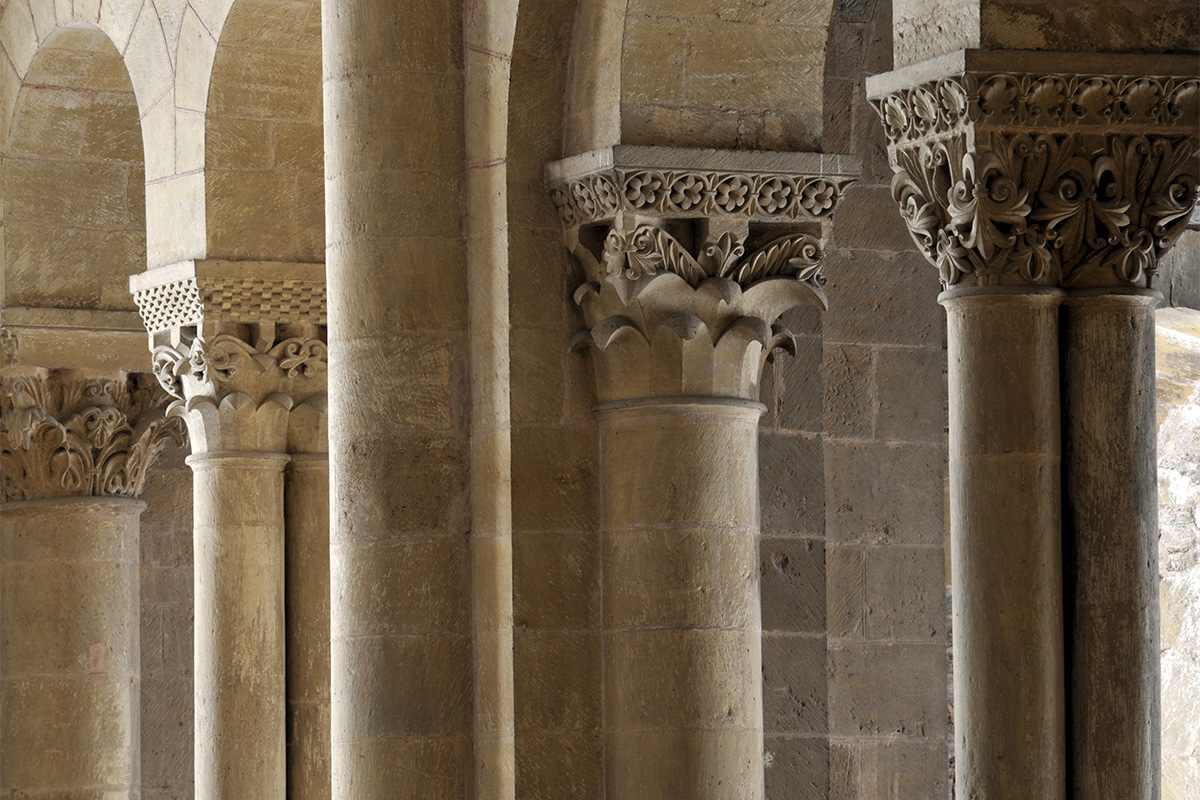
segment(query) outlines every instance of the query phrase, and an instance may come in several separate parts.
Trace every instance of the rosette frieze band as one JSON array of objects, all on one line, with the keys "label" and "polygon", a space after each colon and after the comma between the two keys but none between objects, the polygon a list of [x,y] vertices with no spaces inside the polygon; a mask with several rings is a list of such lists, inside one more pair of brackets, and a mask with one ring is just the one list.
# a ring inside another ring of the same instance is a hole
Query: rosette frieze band
[{"label": "rosette frieze band", "polygon": [[884,125],[893,172],[892,191],[915,244],[938,269],[944,286],[1032,285],[1079,289],[1153,290],[1159,262],[1182,232],[1195,206],[1200,178],[1200,83],[1194,58],[985,51],[962,51],[869,79],[868,91]]},{"label": "rosette frieze band", "polygon": [[548,165],[547,182],[563,223],[565,244],[582,268],[584,280],[573,295],[588,326],[575,337],[574,344],[593,348],[602,403],[658,397],[721,397],[756,401],[762,365],[775,347],[795,348],[792,336],[779,319],[788,309],[805,306],[824,307],[823,245],[833,210],[858,172],[858,160],[844,156],[615,146]]},{"label": "rosette frieze band", "polygon": [[6,376],[0,386],[0,491],[5,502],[70,497],[102,496],[139,497],[149,469],[168,442],[182,443],[182,424],[164,415],[169,400],[149,374],[118,373],[116,377],[99,377],[72,370],[30,369]]}]

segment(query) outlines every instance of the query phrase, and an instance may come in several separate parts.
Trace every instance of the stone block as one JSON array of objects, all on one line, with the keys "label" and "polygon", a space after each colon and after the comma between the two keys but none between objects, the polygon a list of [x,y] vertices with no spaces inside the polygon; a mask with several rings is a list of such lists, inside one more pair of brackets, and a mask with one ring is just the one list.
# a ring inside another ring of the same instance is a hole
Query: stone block
[{"label": "stone block", "polygon": [[603,796],[603,774],[600,739],[595,731],[581,733],[563,732],[539,735],[518,733],[516,740],[516,796],[525,800],[560,800],[564,798],[590,798]]},{"label": "stone block", "polygon": [[795,357],[777,351],[773,359],[778,397],[777,412],[779,428],[823,434],[823,382],[821,368],[823,353],[822,343],[818,329],[817,335],[807,335],[798,337]]},{"label": "stone block", "polygon": [[825,543],[819,539],[798,539],[771,537],[762,537],[759,548],[763,631],[824,633],[826,627]]},{"label": "stone block", "polygon": [[536,534],[521,531],[513,535],[514,625],[519,628],[540,628],[567,629],[588,627],[595,623],[598,609],[597,579],[598,553],[595,534],[589,532]]},{"label": "stone block", "polygon": [[390,540],[364,542],[330,548],[330,582],[338,591],[338,602],[348,608],[363,609],[356,616],[344,618],[334,635],[342,637],[380,637],[392,635],[432,635],[449,632],[466,635],[469,629],[469,567],[466,543],[457,536],[428,536],[409,535]]},{"label": "stone block", "polygon": [[331,443],[331,459],[344,466],[343,481],[332,485],[330,506],[335,516],[331,529],[332,545],[358,540],[385,541],[416,533],[464,534],[468,529],[468,445],[464,438],[421,434],[386,436],[366,434],[358,438]]},{"label": "stone block", "polygon": [[832,342],[891,344],[942,347],[945,341],[945,314],[936,300],[939,288],[937,270],[916,252],[891,255],[831,248],[824,270],[830,281],[825,290],[829,296],[839,298],[823,318],[825,341]]},{"label": "stone block", "polygon": [[829,721],[831,734],[838,737],[889,736],[943,743],[947,727],[946,668],[946,649],[944,644],[852,644],[831,648],[829,655]]},{"label": "stone block", "polygon": [[540,329],[518,328],[511,331],[511,364],[512,386],[511,412],[513,424],[549,424],[559,421],[563,415],[565,385],[564,362],[568,356],[565,338],[559,328]]},{"label": "stone block", "polygon": [[918,743],[894,741],[863,743],[860,756],[860,789],[862,797],[883,800],[945,800],[949,791],[949,756],[945,742]]},{"label": "stone block", "polygon": [[769,765],[766,769],[766,800],[829,800],[829,778],[830,744],[827,738],[785,737],[768,735],[765,739],[765,750],[768,755]]},{"label": "stone block", "polygon": [[589,631],[571,632],[521,631],[514,635],[514,690],[517,732],[577,731],[585,732],[597,729],[600,725],[600,645],[598,633]]},{"label": "stone block", "polygon": [[870,443],[825,443],[825,473],[828,477],[827,496],[827,535],[831,541],[844,542],[919,544],[941,545],[943,533],[943,503],[945,456],[941,446],[890,445]]},{"label": "stone block", "polygon": [[762,640],[763,654],[763,694],[764,728],[768,734],[807,734],[822,735],[828,733],[828,694],[826,664],[826,640],[824,636],[805,636],[765,633]]},{"label": "stone block", "polygon": [[759,437],[759,490],[762,532],[771,535],[792,534],[806,536],[823,536],[826,512],[825,505],[826,501],[823,444],[820,439],[763,432]]},{"label": "stone block", "polygon": [[948,424],[948,403],[946,387],[946,352],[939,349],[880,348],[876,353],[876,369],[875,380],[878,405],[876,420],[876,435],[882,439],[893,439],[916,442],[943,442]]},{"label": "stone block", "polygon": [[865,636],[865,588],[866,572],[864,547],[839,545],[830,543],[825,549],[828,633],[831,638],[848,638],[860,640]]},{"label": "stone block", "polygon": [[832,438],[870,439],[874,433],[875,417],[875,359],[871,347],[827,342],[824,347],[821,375],[823,390],[823,416],[826,435]]},{"label": "stone block", "polygon": [[143,797],[147,796],[147,789],[162,791],[172,800],[191,796],[193,769],[193,687],[190,676],[143,676],[141,687],[141,761]]},{"label": "stone block", "polygon": [[[719,46],[693,46],[688,52],[684,68],[688,103],[711,108],[781,109],[821,112],[820,86],[824,72],[824,30],[784,25],[735,25],[717,21],[696,20],[688,26],[689,41],[696,43],[721,42]],[[764,64],[772,64],[771,70],[763,69]]]},{"label": "stone block", "polygon": [[597,523],[597,475],[595,431],[589,429],[517,428],[512,433],[513,461],[513,524],[516,531],[556,531],[577,532],[594,530]]},{"label": "stone block", "polygon": [[890,252],[903,252],[916,249],[895,200],[886,186],[852,186],[847,192],[845,199],[838,211],[834,228],[835,247],[842,248]]},{"label": "stone block", "polygon": [[941,546],[923,547],[870,547],[865,549],[866,638],[874,641],[895,640],[946,644],[945,584],[945,554]]},{"label": "stone block", "polygon": [[626,19],[624,34],[621,85],[622,103],[681,105],[685,98],[683,65],[689,51],[688,44],[690,25],[683,20],[667,17],[647,17],[631,13]]},{"label": "stone block", "polygon": [[859,745],[855,743],[832,742],[830,746],[829,759],[829,800],[859,800],[862,796],[859,791]]}]

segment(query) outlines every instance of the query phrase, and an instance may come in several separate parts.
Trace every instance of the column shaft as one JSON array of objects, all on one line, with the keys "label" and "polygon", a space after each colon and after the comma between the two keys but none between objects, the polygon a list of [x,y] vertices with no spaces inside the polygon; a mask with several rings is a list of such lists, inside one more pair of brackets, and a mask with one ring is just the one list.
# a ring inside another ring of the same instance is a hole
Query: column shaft
[{"label": "column shaft", "polygon": [[1058,327],[1059,292],[983,289],[943,295],[948,314],[951,541],[953,583],[954,694],[957,791],[961,797],[1062,799],[1065,791],[1065,744],[1061,554],[1061,510]]},{"label": "column shaft", "polygon": [[285,498],[286,520],[287,693],[288,699],[288,796],[292,800],[327,800],[330,796],[329,635],[330,588],[329,583],[329,481],[328,458],[326,454],[293,455],[286,474]]},{"label": "column shaft", "polygon": [[606,795],[624,800],[761,800],[764,793],[758,540],[757,421],[762,409],[757,403],[719,399],[706,402],[667,399],[660,403],[607,408],[600,413],[603,600],[603,673]]},{"label": "column shaft", "polygon": [[286,795],[285,740],[284,497],[283,472],[288,456],[263,453],[219,453],[189,456],[188,461],[194,472],[194,599],[195,793],[197,800],[225,800],[229,798],[283,799]]},{"label": "column shaft", "polygon": [[1063,312],[1064,462],[1064,524],[1073,798],[1080,800],[1157,800],[1160,794],[1159,608],[1158,603],[1154,297],[1109,294],[1067,300]]},{"label": "column shaft", "polygon": [[7,503],[0,507],[0,707],[0,793],[5,797],[68,796],[85,800],[140,797],[140,755],[139,516],[146,507],[141,501],[120,497],[88,497]]},{"label": "column shaft", "polygon": [[324,85],[329,370],[330,526],[331,607],[330,612],[332,796],[341,800],[456,800],[473,794],[475,749],[472,557],[470,519],[472,461],[469,436],[467,275],[464,253],[461,192],[464,158],[462,49],[463,17],[457,0],[412,4],[370,0],[347,0],[322,5]]}]

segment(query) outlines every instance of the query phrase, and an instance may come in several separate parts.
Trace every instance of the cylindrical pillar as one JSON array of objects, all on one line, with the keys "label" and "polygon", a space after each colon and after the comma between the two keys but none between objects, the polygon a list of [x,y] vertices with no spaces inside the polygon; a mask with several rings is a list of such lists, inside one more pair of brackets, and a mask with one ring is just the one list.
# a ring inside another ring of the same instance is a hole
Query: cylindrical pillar
[{"label": "cylindrical pillar", "polygon": [[0,511],[0,796],[17,797],[139,798],[140,794],[140,754],[139,517],[146,505],[142,501],[121,497],[83,497],[5,503]]},{"label": "cylindrical pillar", "polygon": [[286,795],[285,728],[284,527],[284,469],[289,456],[270,453],[220,452],[192,455],[187,460],[194,473],[194,612],[195,794],[197,800],[225,800],[235,798],[282,800]]},{"label": "cylindrical pillar", "polygon": [[1156,800],[1160,795],[1160,711],[1154,310],[1159,297],[1146,292],[1137,294],[1101,294],[1067,299],[1063,312],[1064,472],[1064,533],[1072,798],[1079,800]]},{"label": "cylindrical pillar", "polygon": [[285,504],[286,516],[286,564],[288,743],[288,800],[328,800],[330,795],[329,635],[330,586],[329,581],[329,485],[327,453],[293,455],[286,474]]},{"label": "cylindrical pillar", "polygon": [[761,800],[764,796],[761,637],[758,556],[757,424],[762,405],[737,399],[669,399],[608,404],[600,408],[603,608],[603,672],[606,796],[628,800]]},{"label": "cylindrical pillar", "polygon": [[982,288],[946,292],[940,297],[948,316],[950,486],[956,770],[957,794],[963,797],[1063,799],[1066,775],[1061,554],[1061,471],[1058,339],[1059,290]]},{"label": "cylindrical pillar", "polygon": [[[463,113],[463,90],[462,53],[441,43],[462,41],[462,6],[458,0],[406,3],[383,0],[341,0],[322,4],[329,354],[331,763],[332,797],[344,800],[456,800],[472,795],[476,760],[502,752],[483,739],[475,751],[474,731],[499,732],[502,721],[475,720],[476,651],[474,641],[471,508],[470,480],[488,465],[472,458],[467,311],[468,286],[462,229],[464,144]],[[492,380],[491,374],[470,375],[471,380]],[[478,532],[485,537],[504,533],[497,529]]]}]

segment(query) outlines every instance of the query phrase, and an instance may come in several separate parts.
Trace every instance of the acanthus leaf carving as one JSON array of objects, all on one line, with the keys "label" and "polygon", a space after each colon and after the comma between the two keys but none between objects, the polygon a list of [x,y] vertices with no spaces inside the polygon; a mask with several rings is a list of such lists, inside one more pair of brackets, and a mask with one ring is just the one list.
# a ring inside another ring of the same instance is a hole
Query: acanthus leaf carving
[{"label": "acanthus leaf carving", "polygon": [[169,442],[182,443],[182,425],[164,415],[167,399],[146,376],[131,375],[112,380],[87,378],[68,371],[39,370],[32,374],[6,379],[0,397],[4,421],[0,428],[0,458],[3,462],[1,490],[6,502],[72,496],[139,496],[149,468]]}]

